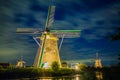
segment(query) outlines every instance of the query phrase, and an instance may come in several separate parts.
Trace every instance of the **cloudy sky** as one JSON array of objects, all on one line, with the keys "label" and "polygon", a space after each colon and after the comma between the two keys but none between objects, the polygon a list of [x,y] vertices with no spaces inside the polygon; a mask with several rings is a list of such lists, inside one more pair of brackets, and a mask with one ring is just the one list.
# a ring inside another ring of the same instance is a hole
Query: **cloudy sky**
[{"label": "cloudy sky", "polygon": [[[56,7],[55,15],[54,20],[53,27],[52,25],[51,29],[61,29],[68,30],[66,29],[73,30],[81,30],[80,38],[78,38],[64,39],[64,41],[60,51],[60,56],[62,61],[67,61],[71,62],[71,61],[83,63],[91,65],[95,64],[94,63],[95,55],[97,51],[99,54],[99,56],[102,60],[103,65],[110,65],[117,64],[118,62],[118,55],[120,52],[120,40],[115,41],[111,41],[107,36],[111,34],[115,34],[116,30],[114,29],[120,27],[120,1],[118,0],[52,0],[52,5],[53,3]],[[17,60],[22,56],[23,59],[26,63],[26,65],[32,65],[38,48],[38,46],[33,39],[31,35],[26,35],[16,34],[16,28],[30,27],[31,28],[44,28],[47,15],[48,7],[50,4],[50,0],[0,0],[0,62],[9,62],[13,64],[16,64]]]}]

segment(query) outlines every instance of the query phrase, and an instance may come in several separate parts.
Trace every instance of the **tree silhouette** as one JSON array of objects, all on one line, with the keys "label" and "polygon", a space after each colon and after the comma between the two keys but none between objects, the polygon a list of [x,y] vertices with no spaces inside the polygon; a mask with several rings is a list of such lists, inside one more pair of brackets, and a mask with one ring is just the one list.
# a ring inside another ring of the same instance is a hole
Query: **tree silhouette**
[{"label": "tree silhouette", "polygon": [[110,38],[112,41],[119,40],[120,40],[120,28],[116,28],[115,31],[116,29],[116,33],[111,35],[110,34]]},{"label": "tree silhouette", "polygon": [[[113,41],[120,40],[120,28],[114,28],[116,29],[116,33],[112,35],[110,35],[110,39]],[[120,54],[119,52],[118,59],[120,61]],[[120,66],[120,62],[117,64]]]}]

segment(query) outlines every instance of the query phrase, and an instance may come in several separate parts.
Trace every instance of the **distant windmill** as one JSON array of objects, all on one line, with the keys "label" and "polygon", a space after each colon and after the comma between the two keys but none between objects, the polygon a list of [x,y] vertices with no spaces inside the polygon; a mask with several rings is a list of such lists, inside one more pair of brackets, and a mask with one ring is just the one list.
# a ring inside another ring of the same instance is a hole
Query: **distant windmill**
[{"label": "distant windmill", "polygon": [[[51,68],[51,64],[55,61],[58,62],[58,63],[61,68],[61,63],[60,59],[59,52],[60,49],[64,38],[75,38],[80,36],[80,31],[82,30],[51,30],[49,29],[52,25],[54,17],[55,10],[55,6],[49,6],[47,19],[46,22],[45,27],[44,29],[26,28],[17,28],[17,33],[21,33],[34,34],[41,34],[41,36],[39,37],[33,37],[33,38],[39,46],[38,51],[35,58],[33,66],[39,68]],[[58,38],[62,38],[59,48],[58,47],[58,42],[57,44]],[[40,42],[36,39],[40,39],[41,40],[41,44],[40,46]]]},{"label": "distant windmill", "polygon": [[101,59],[99,59],[98,54],[97,52],[96,54],[96,58],[94,67],[97,68],[102,68],[102,66]]},{"label": "distant windmill", "polygon": [[22,60],[22,55],[21,57],[17,62],[16,67],[20,68],[25,67],[25,61]]}]

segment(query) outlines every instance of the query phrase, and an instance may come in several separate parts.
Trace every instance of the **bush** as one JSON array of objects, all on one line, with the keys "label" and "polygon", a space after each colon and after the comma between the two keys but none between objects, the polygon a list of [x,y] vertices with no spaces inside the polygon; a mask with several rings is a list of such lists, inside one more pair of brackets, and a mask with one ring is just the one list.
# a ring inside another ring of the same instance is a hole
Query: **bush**
[{"label": "bush", "polygon": [[59,66],[58,62],[54,61],[52,64],[52,70],[55,72],[59,70]]}]

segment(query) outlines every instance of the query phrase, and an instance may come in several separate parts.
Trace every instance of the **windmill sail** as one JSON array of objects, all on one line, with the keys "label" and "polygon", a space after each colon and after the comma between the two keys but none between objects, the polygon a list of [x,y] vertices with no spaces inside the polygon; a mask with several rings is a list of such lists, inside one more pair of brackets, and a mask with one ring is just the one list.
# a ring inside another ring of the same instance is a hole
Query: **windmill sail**
[{"label": "windmill sail", "polygon": [[52,33],[60,38],[63,37],[64,34],[64,38],[73,38],[80,37],[80,34],[81,30],[51,30],[51,34]]},{"label": "windmill sail", "polygon": [[47,28],[51,26],[54,20],[55,7],[56,6],[49,6],[48,14],[46,22],[45,28]]},{"label": "windmill sail", "polygon": [[18,33],[25,34],[41,34],[42,30],[41,28],[17,28],[16,32]]},{"label": "windmill sail", "polygon": [[42,61],[44,52],[44,50],[46,42],[46,34],[44,35],[44,39],[41,49],[41,53],[39,61],[41,61],[39,63],[39,67],[42,68],[44,64]]}]

